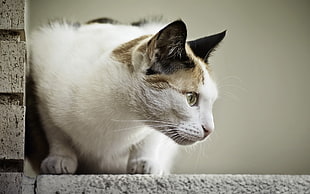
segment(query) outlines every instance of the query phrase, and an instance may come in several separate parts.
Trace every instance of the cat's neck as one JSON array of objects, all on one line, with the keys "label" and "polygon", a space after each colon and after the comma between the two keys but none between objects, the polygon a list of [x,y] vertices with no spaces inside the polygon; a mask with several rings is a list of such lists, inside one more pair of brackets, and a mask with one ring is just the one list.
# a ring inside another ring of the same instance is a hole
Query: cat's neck
[{"label": "cat's neck", "polygon": [[[105,122],[102,118],[120,120],[118,119],[127,120],[134,120],[139,118],[131,108],[139,106],[135,100],[137,96],[141,95],[141,91],[147,90],[141,81],[143,75],[137,73],[133,68],[140,68],[134,66],[133,61],[136,56],[135,54],[137,49],[143,49],[143,43],[148,37],[147,35],[126,43],[115,49],[108,55],[102,56],[98,61],[99,65],[97,67],[85,80],[83,87],[80,87],[77,95],[77,101],[85,103],[85,104],[78,108],[89,107],[83,111],[92,111],[87,113],[92,118],[99,118],[94,120]],[[137,122],[132,125],[142,125],[142,123]],[[109,73],[109,77],[105,76]],[[106,103],[99,103],[104,102]]]}]

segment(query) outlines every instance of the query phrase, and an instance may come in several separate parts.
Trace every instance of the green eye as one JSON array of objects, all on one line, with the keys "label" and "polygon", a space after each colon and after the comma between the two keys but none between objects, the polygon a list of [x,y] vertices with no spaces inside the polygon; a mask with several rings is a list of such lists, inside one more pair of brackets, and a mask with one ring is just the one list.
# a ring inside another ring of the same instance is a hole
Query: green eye
[{"label": "green eye", "polygon": [[187,92],[186,94],[186,98],[189,105],[192,106],[196,106],[198,102],[198,99],[199,95],[195,92]]}]

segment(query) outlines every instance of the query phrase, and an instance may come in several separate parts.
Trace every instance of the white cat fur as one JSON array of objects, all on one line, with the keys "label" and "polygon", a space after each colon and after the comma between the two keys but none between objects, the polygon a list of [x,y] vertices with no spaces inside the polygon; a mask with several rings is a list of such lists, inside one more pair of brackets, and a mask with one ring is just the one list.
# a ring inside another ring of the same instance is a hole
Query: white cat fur
[{"label": "white cat fur", "polygon": [[[159,97],[150,93],[141,93],[141,88],[148,90],[140,81],[147,66],[141,54],[133,57],[136,74],[130,73],[125,65],[111,57],[112,51],[122,44],[143,35],[154,34],[159,31],[162,25],[156,24],[151,24],[141,27],[123,25],[99,24],[83,25],[77,28],[67,24],[54,23],[50,26],[44,27],[32,34],[31,39],[31,74],[36,84],[37,95],[39,100],[38,105],[45,132],[50,146],[50,155],[42,162],[41,169],[43,173],[75,173],[78,166],[79,172],[96,173],[143,173],[164,174],[170,172],[172,161],[179,146],[167,136],[148,126],[134,113],[141,109],[133,110],[137,102],[132,98],[146,99],[145,95],[152,99],[153,103],[165,110],[170,106],[175,106],[180,113],[189,115],[191,122],[180,124],[180,130],[194,129],[202,136],[201,124],[212,131],[214,127],[212,112],[212,106],[217,96],[216,86],[202,60],[198,62],[203,71],[205,85],[199,85],[200,100],[200,108],[188,106],[185,96],[173,90],[166,90],[161,92]],[[166,118],[174,113],[166,112]],[[191,52],[188,46],[187,51]]]}]

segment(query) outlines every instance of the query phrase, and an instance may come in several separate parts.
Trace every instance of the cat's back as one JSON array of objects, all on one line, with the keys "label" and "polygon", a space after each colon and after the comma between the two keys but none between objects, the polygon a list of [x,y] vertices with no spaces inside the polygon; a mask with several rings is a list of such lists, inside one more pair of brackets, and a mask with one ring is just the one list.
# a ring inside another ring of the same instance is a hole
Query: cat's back
[{"label": "cat's back", "polygon": [[68,56],[81,56],[81,54],[95,56],[104,52],[110,51],[124,43],[147,34],[152,34],[158,30],[161,25],[155,24],[151,24],[143,26],[137,26],[117,24],[98,24],[72,25],[74,24],[56,22],[40,28],[33,33],[30,40],[31,50],[34,56],[41,56],[52,57],[54,53],[60,57],[63,55]]},{"label": "cat's back", "polygon": [[[78,25],[62,22],[56,22],[42,27],[33,33],[30,38],[30,49],[32,64],[34,71],[37,75],[43,75],[40,77],[48,77],[53,72],[57,72],[58,76],[63,76],[67,78],[79,76],[95,69],[99,65],[106,65],[104,64],[98,64],[98,61],[105,57],[109,58],[111,52],[122,44],[141,36],[155,33],[163,25],[159,24],[149,24],[142,26],[137,26],[117,24],[101,24],[97,23],[93,24]],[[48,75],[44,75],[47,71]]]}]

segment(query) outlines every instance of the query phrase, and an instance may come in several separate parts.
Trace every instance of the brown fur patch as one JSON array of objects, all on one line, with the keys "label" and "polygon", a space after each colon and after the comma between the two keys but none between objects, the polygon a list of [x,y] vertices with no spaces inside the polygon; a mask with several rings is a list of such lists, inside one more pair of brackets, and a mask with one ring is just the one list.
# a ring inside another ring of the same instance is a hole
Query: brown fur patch
[{"label": "brown fur patch", "polygon": [[127,65],[130,69],[133,69],[132,60],[132,52],[135,47],[138,46],[141,41],[144,40],[149,37],[149,35],[145,35],[138,38],[132,40],[121,45],[114,50],[113,49],[112,55],[114,58],[116,60],[122,63]]},{"label": "brown fur patch", "polygon": [[[194,55],[194,54],[188,45],[186,45],[186,52],[190,60],[195,64],[193,68],[184,68],[177,71],[171,74],[157,74],[145,76],[145,81],[152,87],[158,89],[163,89],[172,88],[177,91],[181,93],[192,92],[198,92],[199,86],[204,83],[203,66],[205,66],[206,70],[209,71],[208,65],[202,60]],[[146,49],[151,45],[143,44],[139,45],[142,41],[150,37],[149,35],[145,35],[133,40],[123,44],[114,50],[113,49],[112,55],[116,60],[122,63],[127,65],[129,69],[133,70],[132,58],[132,54],[134,50],[140,52],[151,52]]]},{"label": "brown fur patch", "polygon": [[202,70],[199,65],[195,67],[190,69],[183,69],[176,72],[172,74],[167,75],[163,74],[158,74],[152,75],[147,77],[146,80],[151,86],[152,87],[159,89],[166,89],[170,87],[179,92],[185,94],[183,93],[192,92],[198,92],[198,87],[202,84],[203,78]]},{"label": "brown fur patch", "polygon": [[99,18],[88,21],[86,24],[92,24],[97,23],[108,24],[106,23],[111,24],[117,24],[121,23],[115,20],[110,18],[105,17],[103,18]]},{"label": "brown fur patch", "polygon": [[204,68],[210,73],[211,71],[210,66],[204,61],[200,58],[195,55],[189,46],[190,45],[186,45],[186,50],[187,54],[189,57],[194,63],[196,67],[200,66],[199,67],[196,72],[195,75],[195,77],[201,77],[202,84],[204,84],[204,79],[203,72],[202,68]]},{"label": "brown fur patch", "polygon": [[149,86],[159,89],[163,89],[172,88],[183,94],[187,92],[198,92],[198,89],[201,84],[203,84],[204,80],[203,71],[202,66],[206,66],[206,63],[205,63],[201,60],[195,56],[189,48],[186,48],[187,54],[190,59],[196,65],[192,68],[186,69],[181,69],[172,74],[167,75],[165,74],[159,74],[151,75],[146,77],[146,81],[151,85]]}]

